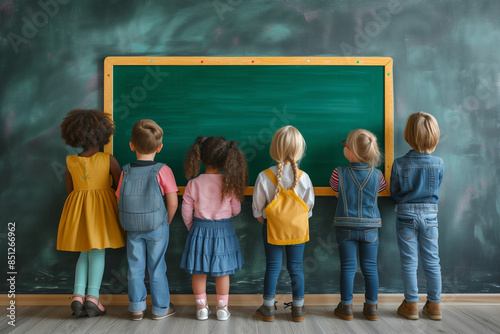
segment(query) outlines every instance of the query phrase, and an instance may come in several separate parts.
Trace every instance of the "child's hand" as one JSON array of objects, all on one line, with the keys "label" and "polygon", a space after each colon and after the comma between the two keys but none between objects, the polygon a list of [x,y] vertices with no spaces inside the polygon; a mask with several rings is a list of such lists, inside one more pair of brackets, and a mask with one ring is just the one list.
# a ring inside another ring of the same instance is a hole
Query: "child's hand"
[{"label": "child's hand", "polygon": [[257,219],[262,225],[264,223],[264,219],[262,215],[261,217],[258,217]]}]

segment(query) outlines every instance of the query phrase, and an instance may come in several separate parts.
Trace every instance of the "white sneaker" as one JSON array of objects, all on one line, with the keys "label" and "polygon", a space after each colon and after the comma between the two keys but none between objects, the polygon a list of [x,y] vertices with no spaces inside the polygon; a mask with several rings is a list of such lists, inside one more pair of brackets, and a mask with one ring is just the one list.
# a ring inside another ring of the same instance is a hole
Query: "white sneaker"
[{"label": "white sneaker", "polygon": [[223,301],[219,299],[219,303],[217,307],[217,320],[223,321],[227,320],[230,316],[230,311],[229,313],[227,305],[223,305]]},{"label": "white sneaker", "polygon": [[202,308],[198,309],[196,313],[196,316],[198,320],[207,320],[209,315],[211,314],[211,312],[208,306],[208,304],[205,304],[204,300],[198,300],[196,301],[197,305],[202,306]]}]

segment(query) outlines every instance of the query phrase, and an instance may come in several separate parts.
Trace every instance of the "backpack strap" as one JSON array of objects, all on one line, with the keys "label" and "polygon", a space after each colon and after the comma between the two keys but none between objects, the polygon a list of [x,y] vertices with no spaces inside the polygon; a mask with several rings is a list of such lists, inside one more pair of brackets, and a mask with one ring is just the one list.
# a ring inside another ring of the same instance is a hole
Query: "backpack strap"
[{"label": "backpack strap", "polygon": [[[273,183],[275,186],[276,188],[277,186],[277,178],[275,174],[274,174],[270,168],[264,170],[264,172],[269,178]],[[298,176],[298,180],[300,180],[301,176],[302,176],[303,172],[302,170],[299,170]]]},{"label": "backpack strap", "polygon": [[165,165],[164,163],[156,163],[153,168],[153,173],[154,171],[155,175],[158,175],[160,171]]},{"label": "backpack strap", "polygon": [[128,165],[124,165],[122,169],[123,171],[123,173],[124,175],[129,173],[130,167],[131,169],[130,164],[126,164]]},{"label": "backpack strap", "polygon": [[276,188],[277,184],[277,180],[276,175],[272,172],[270,168],[265,170],[264,171],[264,172],[269,178],[271,180],[275,186]]}]

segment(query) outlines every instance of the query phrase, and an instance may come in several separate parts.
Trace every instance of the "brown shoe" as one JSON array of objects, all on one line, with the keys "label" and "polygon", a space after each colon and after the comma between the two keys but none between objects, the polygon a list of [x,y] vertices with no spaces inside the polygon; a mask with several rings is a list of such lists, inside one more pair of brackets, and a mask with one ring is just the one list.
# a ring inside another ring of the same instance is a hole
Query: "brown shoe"
[{"label": "brown shoe", "polygon": [[426,302],[422,310],[424,314],[428,315],[430,319],[435,320],[442,320],[442,313],[440,307],[440,303],[431,303],[433,302],[426,301]]},{"label": "brown shoe", "polygon": [[141,311],[143,312],[131,312],[130,315],[130,319],[134,321],[139,321],[143,319],[145,311]]},{"label": "brown shoe", "polygon": [[353,320],[353,317],[352,304],[348,305],[343,305],[342,302],[340,302],[334,311],[334,314],[345,320]]},{"label": "brown shoe", "polygon": [[302,322],[306,316],[305,307],[304,305],[300,306],[293,306],[293,302],[288,302],[290,303],[284,303],[285,307],[284,306],[285,309],[289,307],[291,307],[292,311],[292,317],[294,322]]},{"label": "brown shoe", "polygon": [[374,321],[378,320],[378,315],[377,308],[378,310],[377,304],[373,305],[368,304],[364,303],[363,314],[368,318],[366,319]]},{"label": "brown shoe", "polygon": [[256,314],[258,316],[267,322],[271,322],[274,321],[275,315],[275,311],[277,308],[275,304],[272,306],[267,306],[263,305],[257,309]]},{"label": "brown shoe", "polygon": [[402,304],[398,307],[398,314],[407,318],[411,320],[418,320],[419,316],[418,307],[418,303],[409,303],[405,301],[407,300],[403,300]]}]

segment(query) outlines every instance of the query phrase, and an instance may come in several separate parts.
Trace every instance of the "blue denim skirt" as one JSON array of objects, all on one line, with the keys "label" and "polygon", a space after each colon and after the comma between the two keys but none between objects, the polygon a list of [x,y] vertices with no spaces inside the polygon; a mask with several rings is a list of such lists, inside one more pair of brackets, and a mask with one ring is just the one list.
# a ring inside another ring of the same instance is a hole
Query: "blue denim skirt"
[{"label": "blue denim skirt", "polygon": [[209,274],[214,277],[222,276],[230,274],[234,274],[235,270],[241,269],[244,261],[236,233],[231,223],[231,219],[212,220],[206,219],[195,218],[186,240],[185,247],[182,257],[180,267],[190,274]]}]

